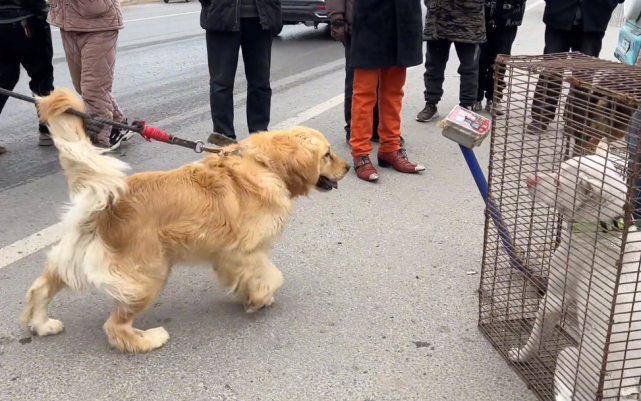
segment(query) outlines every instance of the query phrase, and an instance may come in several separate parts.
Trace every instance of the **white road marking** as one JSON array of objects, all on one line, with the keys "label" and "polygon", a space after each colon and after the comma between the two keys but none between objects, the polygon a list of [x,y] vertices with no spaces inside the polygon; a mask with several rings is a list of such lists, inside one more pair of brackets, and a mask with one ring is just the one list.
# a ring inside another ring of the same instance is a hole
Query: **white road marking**
[{"label": "white road marking", "polygon": [[4,248],[0,249],[0,269],[1,269],[46,247],[56,242],[60,239],[60,231],[62,227],[62,223],[57,223],[12,244]]},{"label": "white road marking", "polygon": [[[196,14],[200,14],[200,10],[198,11],[194,11],[181,13],[171,14],[161,15],[157,16],[140,18],[128,20],[123,21],[125,25],[128,23],[142,21],[158,19],[178,16]],[[59,29],[55,28],[54,28],[50,30],[52,31],[50,32],[59,32]]]},{"label": "white road marking", "polygon": [[[61,223],[57,223],[5,247],[0,249],[0,269],[12,264],[56,242],[60,239],[60,235]],[[273,129],[281,129],[297,125],[309,120],[327,111],[340,104],[344,101],[344,94],[340,94],[332,98],[300,113],[296,116],[281,122],[273,127]],[[330,70],[336,67],[334,64],[343,63],[342,59],[294,76],[288,77],[274,83],[275,85],[286,85],[294,82],[307,76],[314,76],[321,70]],[[184,13],[130,20],[129,22],[136,21],[197,13],[191,12],[189,13]],[[543,0],[539,0],[526,7],[526,11],[531,9],[543,3]],[[175,118],[170,118],[159,121],[163,125],[173,123]],[[198,110],[198,114],[208,110],[209,106],[203,107]],[[408,68],[408,71],[418,67],[422,67],[422,65]]]}]

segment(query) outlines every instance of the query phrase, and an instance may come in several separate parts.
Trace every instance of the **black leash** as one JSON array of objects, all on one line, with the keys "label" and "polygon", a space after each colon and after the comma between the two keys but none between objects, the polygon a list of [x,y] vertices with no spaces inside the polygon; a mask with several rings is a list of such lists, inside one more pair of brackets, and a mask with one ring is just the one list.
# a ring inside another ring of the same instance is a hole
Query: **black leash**
[{"label": "black leash", "polygon": [[[144,121],[135,121],[130,125],[100,118],[75,110],[71,109],[65,111],[65,112],[79,117],[83,119],[89,119],[101,124],[117,128],[122,130],[135,132],[139,134],[148,141],[155,140],[161,142],[184,147],[192,150],[197,153],[207,152],[212,153],[225,154],[230,153],[217,148],[212,148],[207,146],[201,141],[192,141],[176,137],[154,127],[146,125]],[[36,98],[31,97],[1,88],[0,89],[0,95],[17,99],[37,105],[38,102]],[[236,141],[215,133],[217,139],[215,144],[219,146],[224,146],[236,143]],[[221,145],[217,144],[225,143]]]}]

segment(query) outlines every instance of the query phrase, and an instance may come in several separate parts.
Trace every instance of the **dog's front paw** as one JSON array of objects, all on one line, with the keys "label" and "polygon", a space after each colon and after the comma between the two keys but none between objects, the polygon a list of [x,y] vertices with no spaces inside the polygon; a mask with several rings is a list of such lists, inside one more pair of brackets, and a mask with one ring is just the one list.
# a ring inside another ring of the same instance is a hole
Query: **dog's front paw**
[{"label": "dog's front paw", "polygon": [[516,348],[516,347],[511,349],[508,353],[508,358],[513,362],[519,363],[523,363],[528,362],[531,358],[531,352],[528,352],[525,347],[523,348]]},{"label": "dog's front paw", "polygon": [[259,305],[254,305],[250,303],[244,303],[244,308],[246,313],[251,314],[256,312],[264,308],[272,306],[275,302],[275,298],[271,297],[269,300]]},{"label": "dog's front paw", "polygon": [[48,336],[57,334],[63,331],[64,327],[63,323],[61,321],[53,319],[49,319],[43,323],[37,324],[31,324],[30,327],[31,332],[39,336]]}]

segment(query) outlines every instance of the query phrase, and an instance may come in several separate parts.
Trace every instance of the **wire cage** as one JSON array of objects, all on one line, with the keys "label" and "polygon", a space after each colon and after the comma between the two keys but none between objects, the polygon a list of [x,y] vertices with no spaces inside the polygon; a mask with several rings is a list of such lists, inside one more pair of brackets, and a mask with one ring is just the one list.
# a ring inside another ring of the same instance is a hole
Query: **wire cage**
[{"label": "wire cage", "polygon": [[[641,233],[635,224],[641,223],[641,204],[639,175],[641,152],[637,139],[641,117],[641,68],[603,60],[578,53],[561,53],[543,56],[498,56],[495,65],[495,88],[488,186],[488,206],[486,210],[485,233],[479,296],[479,329],[541,400],[578,401],[640,399],[641,365]],[[496,228],[493,213],[500,213],[505,226]],[[512,246],[506,247],[505,235],[509,235]]]}]

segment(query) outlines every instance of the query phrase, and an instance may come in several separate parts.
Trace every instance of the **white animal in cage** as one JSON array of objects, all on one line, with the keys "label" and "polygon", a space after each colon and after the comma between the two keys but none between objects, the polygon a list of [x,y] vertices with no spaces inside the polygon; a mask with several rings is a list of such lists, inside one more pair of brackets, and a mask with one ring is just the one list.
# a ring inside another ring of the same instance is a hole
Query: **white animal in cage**
[{"label": "white animal in cage", "polygon": [[[604,354],[607,360],[603,399],[638,399],[641,374],[641,282],[639,275],[641,252],[641,233],[633,226],[629,228],[617,294],[612,289],[617,278],[617,263],[621,255],[622,235],[620,224],[624,215],[624,207],[628,188],[622,175],[617,170],[608,151],[609,146],[605,140],[600,142],[595,155],[576,157],[563,162],[559,172],[538,173],[527,178],[527,189],[533,199],[556,209],[572,226],[571,235],[565,231],[551,261],[548,288],[545,296],[540,303],[532,331],[525,346],[510,350],[509,357],[512,361],[526,363],[539,354],[541,346],[560,322],[563,311],[573,303],[577,306],[578,331],[581,337],[578,348],[570,347],[561,352],[555,375],[557,401],[571,401],[573,394],[590,394],[594,400],[598,389]],[[613,321],[611,338],[607,341],[608,322]]]}]

